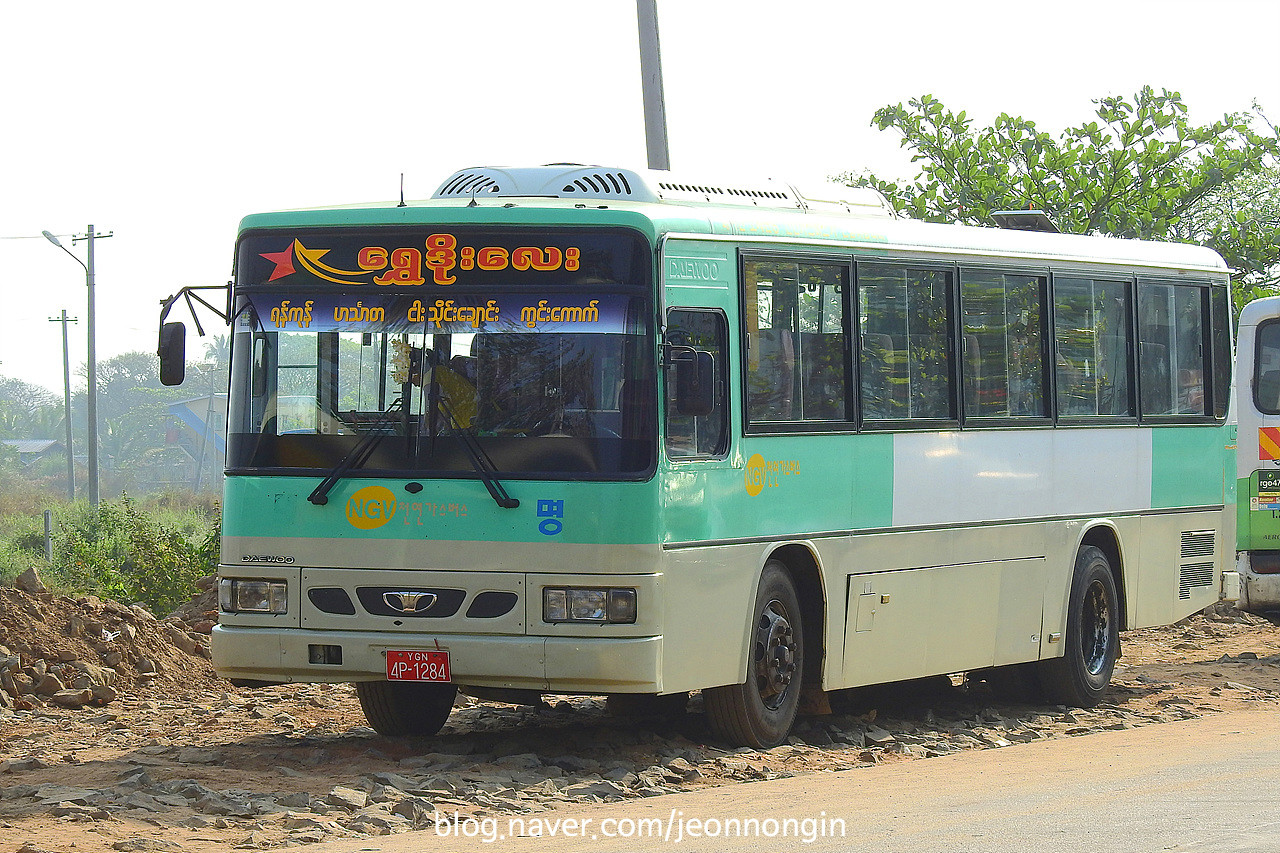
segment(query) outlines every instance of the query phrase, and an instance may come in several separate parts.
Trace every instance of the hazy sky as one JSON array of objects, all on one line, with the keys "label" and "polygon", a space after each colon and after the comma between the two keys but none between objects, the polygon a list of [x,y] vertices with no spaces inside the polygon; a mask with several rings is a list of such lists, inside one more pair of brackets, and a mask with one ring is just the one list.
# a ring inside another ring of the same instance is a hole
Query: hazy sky
[{"label": "hazy sky", "polygon": [[[116,236],[96,244],[99,359],[131,350],[155,351],[159,299],[185,284],[223,284],[229,277],[237,222],[250,212],[396,198],[401,171],[409,198],[426,198],[449,173],[466,166],[575,162],[644,167],[645,155],[634,0],[522,0],[309,2],[0,3],[3,157],[0,169],[0,283],[9,302],[0,315],[0,372],[62,391],[60,326],[47,320],[65,308],[81,322],[71,327],[73,366],[85,356],[84,271],[38,234],[82,234],[89,223]],[[1207,122],[1257,101],[1280,120],[1279,0],[1080,0],[1066,5],[1022,2],[873,2],[657,0],[673,170],[747,173],[800,181],[862,167],[896,177],[914,173],[894,135],[869,127],[876,108],[928,93],[986,123],[1003,111],[1031,118],[1051,133],[1092,118],[1092,99],[1151,86],[1181,91],[1194,120]]]}]

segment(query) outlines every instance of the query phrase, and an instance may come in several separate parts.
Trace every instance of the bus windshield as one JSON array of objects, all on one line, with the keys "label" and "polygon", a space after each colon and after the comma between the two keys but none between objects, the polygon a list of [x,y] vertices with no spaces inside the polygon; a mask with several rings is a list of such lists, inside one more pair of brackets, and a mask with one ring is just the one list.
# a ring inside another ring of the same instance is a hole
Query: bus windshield
[{"label": "bus windshield", "polygon": [[[646,478],[656,464],[656,391],[652,301],[643,278],[596,277],[586,285],[547,277],[530,289],[516,276],[491,273],[476,287],[457,282],[446,288],[287,287],[283,285],[237,288],[227,460],[229,473],[330,474],[340,468],[345,476],[481,477],[478,456],[500,477],[628,479]],[[269,254],[242,251],[241,258]]]},{"label": "bus windshield", "polygon": [[349,468],[352,474],[472,475],[475,469],[457,432],[471,434],[502,475],[554,475],[637,476],[652,469],[655,449],[653,359],[644,298],[622,295],[587,300],[572,294],[545,294],[531,306],[515,304],[529,300],[514,294],[477,302],[458,293],[438,310],[516,319],[512,322],[417,322],[417,329],[402,321],[422,302],[401,297],[376,306],[384,320],[360,323],[362,331],[348,331],[312,305],[311,329],[275,330],[269,312],[292,301],[277,294],[253,294],[237,324],[228,459],[229,469],[295,469],[306,474],[340,465],[367,434],[381,437]]}]

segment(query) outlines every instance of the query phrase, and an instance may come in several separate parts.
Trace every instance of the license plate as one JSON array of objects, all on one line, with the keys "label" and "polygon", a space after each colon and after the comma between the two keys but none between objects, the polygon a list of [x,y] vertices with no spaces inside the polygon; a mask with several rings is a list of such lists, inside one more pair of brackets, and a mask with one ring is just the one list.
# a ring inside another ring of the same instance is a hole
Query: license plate
[{"label": "license plate", "polygon": [[447,682],[451,681],[449,653],[443,650],[387,650],[386,655],[386,673],[389,681]]}]

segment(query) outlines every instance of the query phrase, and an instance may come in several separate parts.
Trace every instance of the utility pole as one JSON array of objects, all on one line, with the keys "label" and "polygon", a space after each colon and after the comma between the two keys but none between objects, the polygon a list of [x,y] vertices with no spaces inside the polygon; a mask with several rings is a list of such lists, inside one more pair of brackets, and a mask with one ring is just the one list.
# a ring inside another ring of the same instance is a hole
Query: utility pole
[{"label": "utility pole", "polygon": [[670,170],[670,165],[660,53],[656,0],[637,0],[637,6],[645,129],[647,147],[648,167],[655,170]]},{"label": "utility pole", "polygon": [[49,322],[58,322],[62,324],[62,341],[64,376],[64,411],[66,442],[68,496],[69,501],[74,501],[75,491],[74,461],[72,429],[71,394],[69,362],[68,337],[68,323],[78,322],[77,318],[68,318],[66,309],[62,309],[60,318],[49,318]]},{"label": "utility pole", "polygon": [[90,481],[90,499],[93,506],[98,506],[100,497],[98,452],[97,384],[96,377],[95,273],[95,241],[113,236],[113,232],[104,234],[95,234],[94,226],[90,223],[85,236],[73,236],[72,243],[88,241],[87,264],[69,250],[49,231],[42,232],[47,240],[65,252],[85,269],[87,292],[87,408],[89,441],[88,462]]}]

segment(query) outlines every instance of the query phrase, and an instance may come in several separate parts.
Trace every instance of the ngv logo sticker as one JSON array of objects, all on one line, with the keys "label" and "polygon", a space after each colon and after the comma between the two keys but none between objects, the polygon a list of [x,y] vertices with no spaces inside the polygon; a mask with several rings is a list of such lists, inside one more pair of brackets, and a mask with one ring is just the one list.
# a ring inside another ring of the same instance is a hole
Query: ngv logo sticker
[{"label": "ngv logo sticker", "polygon": [[368,486],[357,491],[348,499],[345,511],[348,522],[357,529],[370,530],[378,528],[388,523],[395,515],[397,501],[391,490],[381,486]]}]

